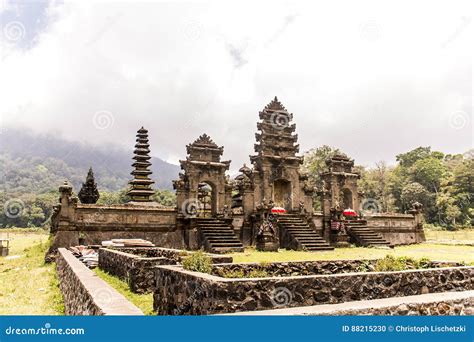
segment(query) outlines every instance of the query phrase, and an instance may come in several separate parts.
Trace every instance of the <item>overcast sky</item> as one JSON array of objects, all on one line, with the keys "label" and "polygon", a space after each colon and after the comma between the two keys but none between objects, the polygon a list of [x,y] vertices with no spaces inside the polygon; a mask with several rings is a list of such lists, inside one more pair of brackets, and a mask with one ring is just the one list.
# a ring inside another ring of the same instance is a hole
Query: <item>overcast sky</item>
[{"label": "overcast sky", "polygon": [[205,132],[224,148],[224,159],[232,159],[232,169],[237,170],[253,151],[258,113],[276,95],[294,116],[302,152],[324,144],[338,147],[356,159],[356,163],[370,166],[381,159],[393,163],[395,155],[421,145],[452,153],[462,153],[473,147],[472,98],[472,61],[474,41],[471,1],[445,1],[443,7],[429,1],[397,1],[253,2],[177,3],[155,2],[73,1],[59,2],[33,1],[15,2],[0,0],[1,43],[0,80],[0,110],[3,130],[13,126],[25,126],[42,133],[52,132],[68,139],[93,143],[112,142],[132,148],[137,128],[143,125],[149,130],[152,154],[173,163],[185,158],[185,145]]}]

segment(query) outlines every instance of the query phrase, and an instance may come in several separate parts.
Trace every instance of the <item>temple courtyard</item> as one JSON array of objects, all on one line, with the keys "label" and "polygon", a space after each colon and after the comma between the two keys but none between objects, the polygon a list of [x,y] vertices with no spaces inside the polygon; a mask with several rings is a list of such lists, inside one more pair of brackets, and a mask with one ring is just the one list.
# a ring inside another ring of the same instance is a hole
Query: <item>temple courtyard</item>
[{"label": "temple courtyard", "polygon": [[[44,264],[44,254],[49,246],[49,234],[41,230],[18,231],[13,229],[9,236],[11,240],[10,256],[0,258],[0,314],[26,314],[49,315],[64,314],[64,305],[59,286],[55,264]],[[468,265],[474,265],[474,229],[469,229],[457,231],[445,231],[425,229],[426,242],[418,244],[388,248],[368,248],[360,247],[338,248],[330,251],[310,252],[281,249],[277,252],[264,252],[258,251],[254,248],[246,248],[244,253],[227,254],[233,258],[233,263],[255,262],[260,263],[299,261],[338,260],[353,260],[378,259],[390,255],[398,257],[427,258],[434,261],[438,260],[456,262],[462,262]],[[127,283],[117,277],[97,268],[92,270],[145,314],[153,314],[153,293],[140,294],[132,292]]]}]

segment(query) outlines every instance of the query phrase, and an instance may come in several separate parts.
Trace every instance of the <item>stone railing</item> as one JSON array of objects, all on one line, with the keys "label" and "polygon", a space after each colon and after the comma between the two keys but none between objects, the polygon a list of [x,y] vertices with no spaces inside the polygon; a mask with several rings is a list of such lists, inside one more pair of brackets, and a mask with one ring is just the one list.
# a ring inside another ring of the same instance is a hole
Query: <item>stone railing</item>
[{"label": "stone railing", "polygon": [[417,221],[415,216],[411,214],[389,213],[375,213],[364,217],[367,221],[367,227],[381,235],[384,239],[388,241],[393,245],[400,245],[418,243],[425,241],[424,231],[417,226]]},{"label": "stone railing", "polygon": [[56,260],[57,266],[57,272],[64,301],[66,315],[144,315],[140,310],[83,264],[68,250],[61,248],[58,251],[58,256]]}]

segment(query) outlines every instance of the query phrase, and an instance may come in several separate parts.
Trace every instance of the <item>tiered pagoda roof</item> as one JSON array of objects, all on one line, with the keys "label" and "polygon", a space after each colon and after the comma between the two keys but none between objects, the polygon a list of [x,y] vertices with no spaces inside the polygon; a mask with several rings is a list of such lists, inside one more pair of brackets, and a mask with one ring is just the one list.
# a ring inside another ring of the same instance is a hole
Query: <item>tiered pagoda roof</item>
[{"label": "tiered pagoda roof", "polygon": [[150,154],[148,139],[148,131],[142,127],[137,132],[137,136],[133,159],[136,161],[131,165],[135,168],[131,173],[135,178],[128,183],[132,186],[127,195],[131,197],[131,201],[144,202],[151,202],[150,196],[154,195],[154,190],[150,187],[154,182],[148,177],[153,172],[148,168],[151,166],[149,152]]},{"label": "tiered pagoda roof", "polygon": [[257,143],[253,146],[258,155],[251,158],[266,157],[276,159],[302,159],[296,155],[299,151],[299,146],[297,143],[298,136],[294,133],[297,125],[291,123],[293,117],[276,97],[258,114],[261,121],[256,124],[259,132],[255,134]]}]

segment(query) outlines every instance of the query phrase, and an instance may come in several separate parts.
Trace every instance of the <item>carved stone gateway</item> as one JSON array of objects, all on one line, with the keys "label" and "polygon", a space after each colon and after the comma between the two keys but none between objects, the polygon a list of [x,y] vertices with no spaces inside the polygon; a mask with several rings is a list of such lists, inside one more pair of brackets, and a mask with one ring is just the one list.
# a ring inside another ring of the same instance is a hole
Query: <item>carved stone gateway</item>
[{"label": "carved stone gateway", "polygon": [[322,193],[322,210],[324,215],[328,217],[330,216],[332,212],[339,211],[341,212],[346,209],[359,210],[360,204],[358,188],[357,182],[360,177],[358,173],[353,170],[354,165],[354,161],[343,155],[336,155],[326,160],[327,170],[321,173],[321,177],[323,181],[324,187]]},{"label": "carved stone gateway", "polygon": [[173,182],[177,197],[178,214],[182,217],[216,216],[223,213],[225,208],[230,208],[231,204],[232,188],[225,173],[229,168],[231,161],[221,161],[220,159],[223,153],[223,147],[218,147],[207,134],[203,134],[191,144],[186,146],[188,155],[186,160],[180,160],[181,168],[184,172],[179,174],[179,179]]},{"label": "carved stone gateway", "polygon": [[[254,147],[256,155],[249,157],[253,166],[253,170],[243,169],[243,174],[253,186],[253,197],[254,207],[251,211],[255,210],[255,203],[261,203],[265,199],[273,201],[276,206],[285,208],[289,212],[295,212],[300,210],[300,202],[305,203],[306,212],[312,213],[311,197],[312,189],[304,182],[308,179],[299,170],[303,160],[302,156],[297,156],[299,149],[297,142],[298,136],[294,134],[296,126],[292,124],[293,114],[289,113],[276,97],[259,113],[260,121],[256,124],[259,132],[255,134],[257,142]],[[304,197],[308,195],[308,200]]]}]

